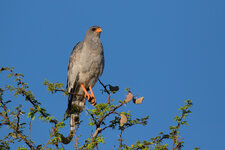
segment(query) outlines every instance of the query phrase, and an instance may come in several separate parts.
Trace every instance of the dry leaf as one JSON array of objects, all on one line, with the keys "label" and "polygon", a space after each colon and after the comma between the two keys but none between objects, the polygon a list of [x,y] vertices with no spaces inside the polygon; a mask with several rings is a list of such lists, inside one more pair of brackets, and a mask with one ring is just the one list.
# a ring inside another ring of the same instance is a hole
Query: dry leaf
[{"label": "dry leaf", "polygon": [[130,92],[129,92],[125,99],[125,103],[126,103],[130,102],[133,98],[133,94]]},{"label": "dry leaf", "polygon": [[127,118],[124,114],[120,114],[121,117],[120,122],[120,126],[122,126],[127,122]]},{"label": "dry leaf", "polygon": [[113,86],[109,85],[109,88],[111,92],[115,93],[119,90],[119,86]]},{"label": "dry leaf", "polygon": [[141,104],[144,98],[145,97],[141,97],[137,99],[136,98],[135,104]]}]

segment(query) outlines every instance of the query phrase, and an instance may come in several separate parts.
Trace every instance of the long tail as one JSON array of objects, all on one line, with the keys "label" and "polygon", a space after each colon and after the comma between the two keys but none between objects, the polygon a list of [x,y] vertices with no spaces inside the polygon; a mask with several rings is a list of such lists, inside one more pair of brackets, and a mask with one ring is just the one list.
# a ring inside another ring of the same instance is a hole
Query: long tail
[{"label": "long tail", "polygon": [[85,106],[85,99],[83,97],[77,96],[69,96],[69,100],[67,112],[66,112],[70,117],[70,130],[73,131],[77,128],[80,123],[79,116],[80,114],[83,110]]},{"label": "long tail", "polygon": [[83,110],[85,106],[85,99],[82,97],[78,97],[71,95],[70,97],[69,95],[68,101],[69,99],[68,103],[68,107],[64,116],[64,120],[68,118],[69,116],[70,118],[70,132],[68,137],[65,137],[61,134],[60,134],[62,139],[62,143],[65,144],[69,144],[73,138],[74,131],[75,131],[80,123],[79,116],[79,115]]},{"label": "long tail", "polygon": [[78,111],[77,113],[71,114],[70,119],[70,130],[73,131],[75,130],[80,122],[79,119],[79,114],[80,114]]}]

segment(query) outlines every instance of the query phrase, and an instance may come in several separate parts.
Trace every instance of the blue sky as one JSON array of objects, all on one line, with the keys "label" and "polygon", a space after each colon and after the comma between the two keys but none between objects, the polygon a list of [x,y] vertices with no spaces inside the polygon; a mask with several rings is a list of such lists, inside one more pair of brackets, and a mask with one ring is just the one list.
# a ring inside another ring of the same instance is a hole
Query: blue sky
[{"label": "blue sky", "polygon": [[[86,30],[93,25],[98,25],[102,27],[103,31],[101,38],[104,48],[106,62],[104,72],[101,78],[102,82],[120,86],[120,91],[112,98],[123,99],[126,93],[123,89],[130,87],[133,93],[145,97],[143,104],[138,106],[130,104],[122,108],[126,111],[130,110],[134,112],[136,117],[150,115],[149,124],[145,127],[138,126],[130,129],[124,134],[128,145],[133,144],[137,139],[146,140],[157,135],[159,131],[169,132],[168,127],[173,124],[173,117],[179,113],[178,108],[183,105],[184,100],[190,99],[194,102],[193,112],[188,119],[190,126],[183,127],[181,134],[184,139],[184,150],[190,150],[197,146],[204,150],[221,149],[224,141],[225,129],[224,109],[225,101],[225,46],[224,42],[225,38],[225,0],[179,0],[123,1],[74,1],[70,0],[64,1],[55,0],[43,1],[24,1],[0,1],[0,36],[1,66],[16,67],[15,71],[23,73],[35,95],[49,112],[61,119],[67,106],[67,98],[60,95],[50,95],[42,84],[44,79],[61,82],[66,85],[67,67],[70,54],[73,47],[78,41],[83,40]],[[32,136],[38,143],[46,142],[49,128],[45,129],[45,124],[38,124],[34,121]],[[104,133],[107,143],[100,149],[112,149],[114,144],[109,137],[118,138],[119,133],[108,131]],[[103,102],[107,99],[107,95],[102,95],[100,91],[101,87],[98,82],[94,89],[97,101]],[[84,127],[80,129],[80,134],[85,134],[87,115],[83,113]],[[5,83],[5,78],[2,74],[0,78],[1,83]],[[0,129],[1,134],[6,132]],[[70,145],[65,148],[70,149]]]}]

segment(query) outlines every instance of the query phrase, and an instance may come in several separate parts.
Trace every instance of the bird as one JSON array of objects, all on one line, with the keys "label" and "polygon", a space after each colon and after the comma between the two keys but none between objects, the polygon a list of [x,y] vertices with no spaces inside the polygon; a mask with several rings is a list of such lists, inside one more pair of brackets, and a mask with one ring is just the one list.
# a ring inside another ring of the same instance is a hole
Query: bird
[{"label": "bird", "polygon": [[[66,113],[70,118],[70,131],[74,131],[80,123],[79,118],[79,114],[84,110],[85,106],[85,98],[93,105],[97,104],[96,103],[96,99],[92,89],[95,84],[100,76],[102,75],[104,67],[105,60],[104,59],[104,55],[103,46],[100,39],[100,36],[102,32],[102,28],[98,26],[93,26],[88,29],[86,33],[83,41],[77,43],[73,49],[70,56],[69,61],[67,75],[67,85],[66,89],[69,94],[68,99],[68,107]],[[90,91],[90,94],[87,92]]]}]

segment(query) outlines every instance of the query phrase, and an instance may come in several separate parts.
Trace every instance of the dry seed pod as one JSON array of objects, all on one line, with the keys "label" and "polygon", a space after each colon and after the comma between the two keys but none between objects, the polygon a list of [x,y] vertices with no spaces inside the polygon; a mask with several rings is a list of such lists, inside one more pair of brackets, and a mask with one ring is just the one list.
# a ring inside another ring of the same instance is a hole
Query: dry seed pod
[{"label": "dry seed pod", "polygon": [[125,99],[125,103],[126,103],[130,102],[133,98],[133,94],[130,92],[129,92]]},{"label": "dry seed pod", "polygon": [[141,97],[137,99],[136,98],[135,104],[141,104],[144,98],[145,97]]},{"label": "dry seed pod", "polygon": [[120,126],[122,126],[127,122],[127,118],[124,114],[120,114],[121,117],[120,122]]},{"label": "dry seed pod", "polygon": [[115,93],[119,90],[119,86],[113,86],[109,85],[109,88],[111,92]]}]

